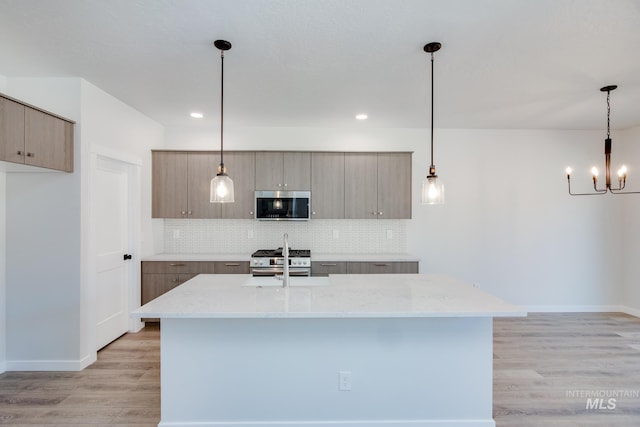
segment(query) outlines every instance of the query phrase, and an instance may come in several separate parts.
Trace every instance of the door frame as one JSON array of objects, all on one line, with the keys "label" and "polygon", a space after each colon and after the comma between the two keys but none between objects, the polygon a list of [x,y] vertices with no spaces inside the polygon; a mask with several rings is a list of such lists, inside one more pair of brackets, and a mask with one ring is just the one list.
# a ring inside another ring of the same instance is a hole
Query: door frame
[{"label": "door frame", "polygon": [[[96,214],[93,210],[96,195],[94,189],[99,158],[120,163],[126,168],[129,175],[128,184],[129,224],[129,247],[133,256],[130,262],[128,278],[129,285],[127,294],[128,304],[128,310],[132,311],[140,306],[140,228],[141,172],[142,160],[104,147],[93,145],[90,155],[89,192],[88,257],[88,287],[87,291],[88,309],[86,318],[89,324],[87,325],[88,347],[91,354],[97,354],[96,329],[96,311],[97,303],[96,299],[97,279],[97,257]],[[145,326],[141,319],[128,317],[128,332],[138,332]]]}]

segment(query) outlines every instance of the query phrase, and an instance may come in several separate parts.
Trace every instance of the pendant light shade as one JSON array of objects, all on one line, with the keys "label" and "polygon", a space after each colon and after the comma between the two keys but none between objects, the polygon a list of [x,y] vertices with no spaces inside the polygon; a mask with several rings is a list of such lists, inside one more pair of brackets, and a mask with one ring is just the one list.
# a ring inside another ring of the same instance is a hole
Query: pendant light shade
[{"label": "pendant light shade", "polygon": [[432,42],[424,46],[424,51],[430,54],[431,58],[431,143],[430,147],[431,151],[431,163],[429,167],[429,173],[422,183],[421,202],[423,204],[433,205],[444,204],[444,185],[441,179],[438,178],[433,160],[434,124],[434,52],[437,52],[441,48],[441,44],[437,42]]},{"label": "pendant light shade", "polygon": [[220,128],[220,163],[218,167],[217,174],[210,182],[210,203],[234,203],[234,188],[232,179],[227,174],[223,159],[224,154],[223,137],[224,85],[224,51],[231,49],[231,43],[224,40],[216,40],[214,43],[215,47],[219,49],[221,53],[221,99],[220,109],[221,113]]}]

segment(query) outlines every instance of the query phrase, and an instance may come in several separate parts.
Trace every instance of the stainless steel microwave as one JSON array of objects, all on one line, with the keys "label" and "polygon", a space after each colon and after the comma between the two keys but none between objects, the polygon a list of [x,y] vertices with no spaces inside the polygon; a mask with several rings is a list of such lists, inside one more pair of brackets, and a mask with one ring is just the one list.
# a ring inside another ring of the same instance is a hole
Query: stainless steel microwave
[{"label": "stainless steel microwave", "polygon": [[311,193],[308,191],[255,191],[255,211],[256,219],[261,220],[311,220]]}]

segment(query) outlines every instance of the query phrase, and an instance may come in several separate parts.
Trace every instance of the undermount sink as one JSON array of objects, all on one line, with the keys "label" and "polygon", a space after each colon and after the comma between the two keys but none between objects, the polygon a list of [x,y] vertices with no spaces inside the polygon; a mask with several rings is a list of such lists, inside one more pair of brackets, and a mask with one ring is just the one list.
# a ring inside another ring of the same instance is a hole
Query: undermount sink
[{"label": "undermount sink", "polygon": [[[329,286],[329,277],[306,277],[294,276],[290,278],[289,287],[306,287]],[[282,280],[276,278],[272,276],[267,277],[251,277],[240,286],[255,287],[282,287]]]}]

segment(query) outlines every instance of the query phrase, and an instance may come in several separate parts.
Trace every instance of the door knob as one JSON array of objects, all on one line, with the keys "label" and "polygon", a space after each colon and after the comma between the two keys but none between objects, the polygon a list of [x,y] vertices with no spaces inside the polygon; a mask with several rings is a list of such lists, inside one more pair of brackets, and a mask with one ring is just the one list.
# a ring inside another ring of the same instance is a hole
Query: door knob
[{"label": "door knob", "polygon": [[132,259],[132,255],[130,254],[124,254],[123,258],[126,262],[126,260],[130,260]]}]

